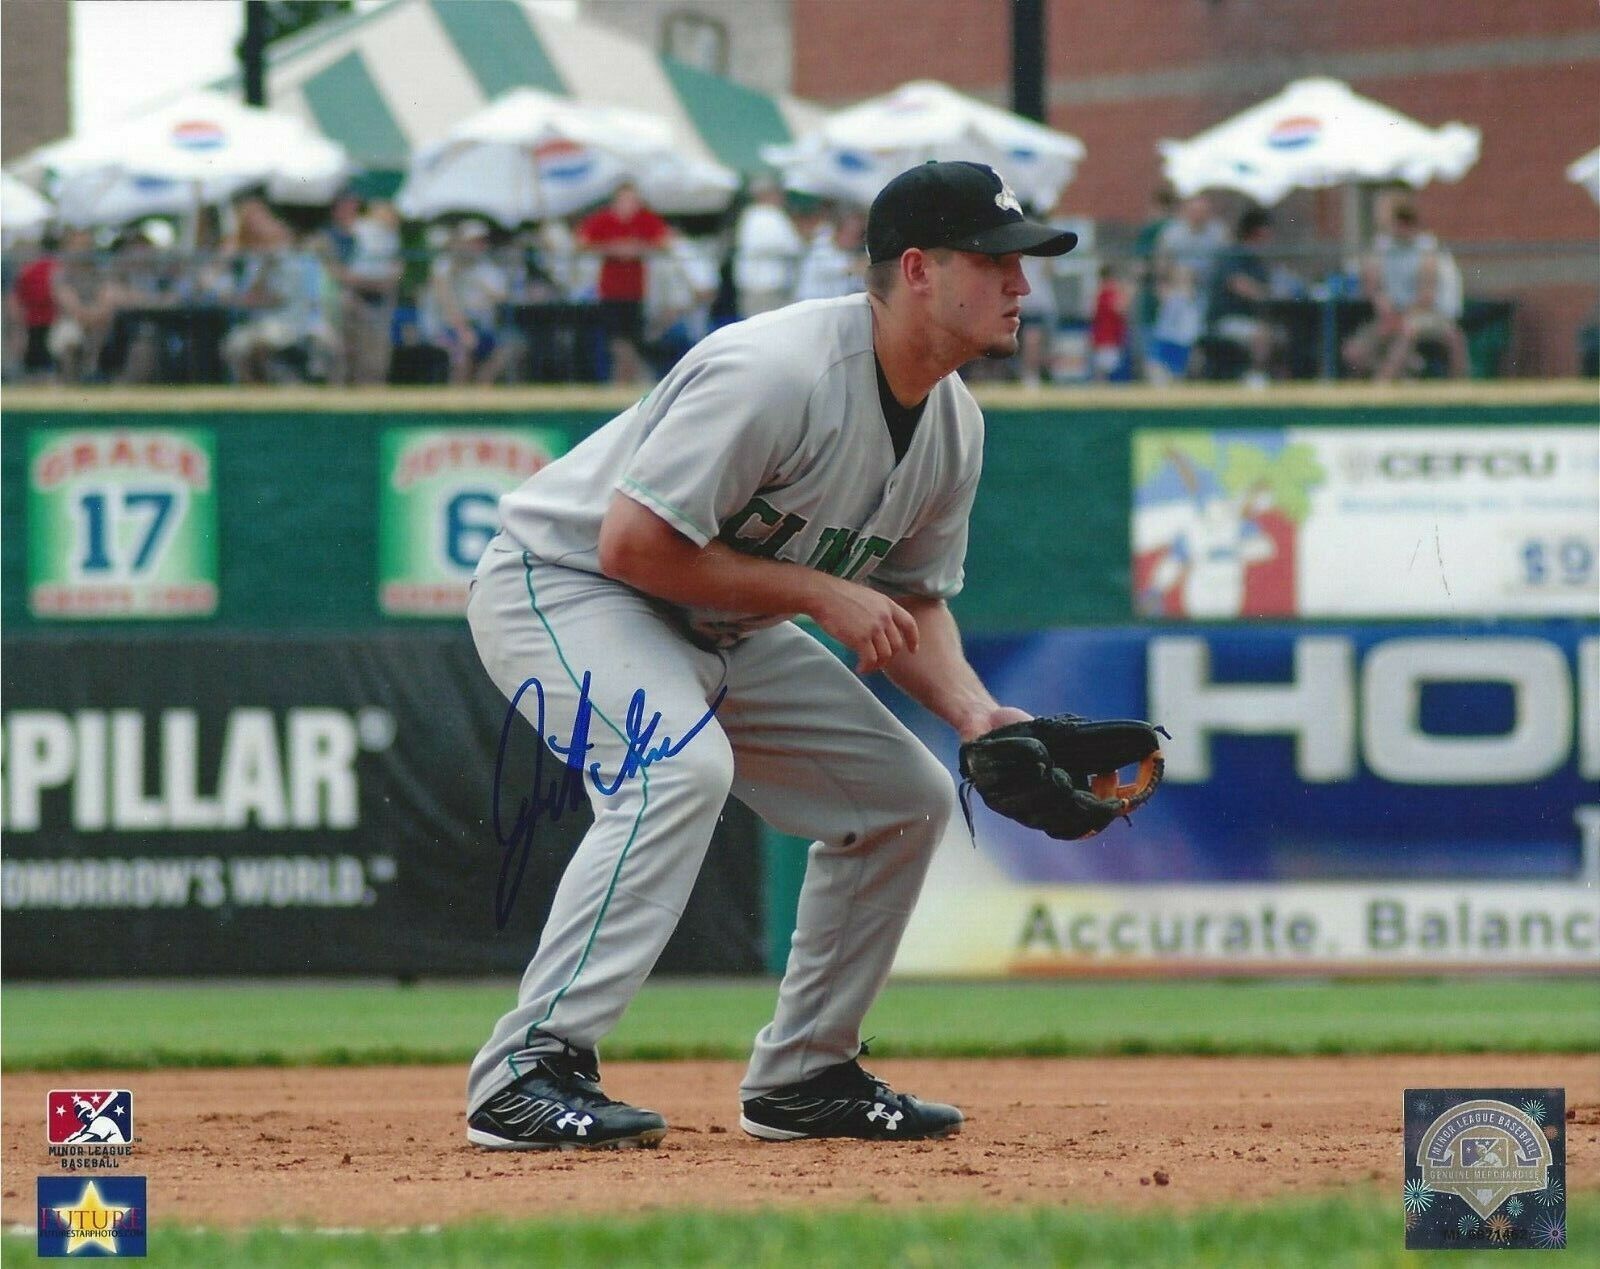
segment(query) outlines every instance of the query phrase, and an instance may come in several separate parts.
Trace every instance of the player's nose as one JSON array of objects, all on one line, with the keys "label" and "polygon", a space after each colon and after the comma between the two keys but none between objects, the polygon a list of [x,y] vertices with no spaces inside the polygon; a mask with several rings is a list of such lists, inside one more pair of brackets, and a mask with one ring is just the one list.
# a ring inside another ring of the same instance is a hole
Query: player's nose
[{"label": "player's nose", "polygon": [[1019,297],[1024,297],[1031,293],[1031,289],[1021,265],[1021,255],[1010,257],[1006,271],[1006,281],[1007,293]]}]

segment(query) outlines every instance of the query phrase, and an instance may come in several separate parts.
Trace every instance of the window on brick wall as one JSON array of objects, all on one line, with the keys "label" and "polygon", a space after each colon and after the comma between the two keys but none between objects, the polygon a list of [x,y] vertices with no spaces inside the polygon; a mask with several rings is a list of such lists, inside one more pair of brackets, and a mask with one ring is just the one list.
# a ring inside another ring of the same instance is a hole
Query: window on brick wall
[{"label": "window on brick wall", "polygon": [[728,33],[725,24],[719,20],[693,11],[678,11],[663,18],[661,42],[662,51],[677,60],[701,70],[720,75],[726,74],[728,66]]}]

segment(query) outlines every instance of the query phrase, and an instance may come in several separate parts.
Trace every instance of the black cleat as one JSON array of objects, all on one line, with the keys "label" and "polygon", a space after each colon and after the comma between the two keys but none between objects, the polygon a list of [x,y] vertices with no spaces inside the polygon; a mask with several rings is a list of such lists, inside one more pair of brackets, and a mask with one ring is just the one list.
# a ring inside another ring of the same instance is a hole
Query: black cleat
[{"label": "black cleat", "polygon": [[853,1059],[828,1068],[814,1076],[743,1103],[740,1125],[747,1134],[769,1141],[840,1137],[873,1140],[924,1140],[942,1138],[958,1133],[964,1119],[955,1106],[920,1100],[909,1094],[897,1093]]},{"label": "black cleat", "polygon": [[662,1115],[610,1099],[600,1090],[597,1055],[591,1050],[570,1049],[542,1056],[515,1084],[493,1095],[468,1117],[468,1142],[487,1149],[516,1150],[655,1148],[666,1134],[667,1124]]}]

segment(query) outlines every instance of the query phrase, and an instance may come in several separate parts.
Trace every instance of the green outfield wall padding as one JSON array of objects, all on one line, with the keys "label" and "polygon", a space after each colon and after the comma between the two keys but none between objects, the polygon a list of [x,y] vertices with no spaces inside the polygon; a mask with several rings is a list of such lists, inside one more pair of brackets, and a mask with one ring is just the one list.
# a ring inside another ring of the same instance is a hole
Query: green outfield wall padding
[{"label": "green outfield wall padding", "polygon": [[[594,404],[501,410],[474,405],[386,412],[369,405],[340,409],[336,399],[313,411],[186,409],[154,404],[136,410],[92,408],[92,398],[79,397],[70,408],[14,406],[4,411],[0,521],[4,613],[9,629],[67,630],[82,638],[159,625],[162,631],[364,631],[431,620],[385,617],[378,604],[377,506],[380,441],[388,427],[518,426],[552,429],[575,443],[608,418],[611,410]],[[965,590],[952,604],[965,630],[990,632],[1129,621],[1130,434],[1138,427],[1279,427],[1304,424],[1385,427],[1408,425],[1502,426],[1595,423],[1596,408],[1570,396],[1554,402],[1322,405],[1300,403],[1159,408],[1074,407],[986,409],[985,469],[972,520]],[[216,613],[200,621],[40,621],[28,611],[29,439],[37,429],[204,428],[215,437],[219,597]]]}]

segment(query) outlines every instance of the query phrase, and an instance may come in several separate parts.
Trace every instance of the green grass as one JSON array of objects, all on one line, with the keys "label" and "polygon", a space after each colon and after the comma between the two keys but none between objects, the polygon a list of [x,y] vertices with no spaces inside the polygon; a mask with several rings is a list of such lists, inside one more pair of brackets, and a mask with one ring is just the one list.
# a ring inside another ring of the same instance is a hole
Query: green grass
[{"label": "green grass", "polygon": [[[292,1265],[299,1269],[407,1266],[472,1269],[482,1266],[703,1266],[859,1269],[863,1266],[1073,1265],[1210,1266],[1394,1266],[1419,1263],[1419,1254],[1404,1252],[1400,1205],[1365,1192],[1359,1196],[1204,1211],[1184,1215],[1051,1209],[890,1211],[859,1207],[810,1212],[674,1213],[641,1217],[452,1226],[433,1232],[330,1234],[265,1230],[236,1235],[161,1228],[158,1214],[150,1236],[149,1265],[201,1269]],[[1569,1207],[1569,1246],[1591,1249],[1600,1243],[1600,1204],[1587,1202]],[[1505,1262],[1500,1252],[1452,1252],[1440,1261],[1451,1268]],[[32,1259],[32,1239],[7,1235],[3,1244],[7,1262]]]},{"label": "green grass", "polygon": [[[892,985],[866,1021],[875,1054],[894,1056],[1046,1056],[1138,1054],[1302,1054],[1505,1051],[1588,1052],[1600,1049],[1600,996],[1592,979],[1484,979],[1369,982],[1033,982]],[[7,986],[2,994],[5,1070],[262,1064],[354,1064],[465,1061],[514,998],[510,981],[502,986],[429,984],[412,987],[357,985]],[[775,984],[666,982],[648,984],[604,1049],[609,1058],[743,1057],[773,1007]]]}]

